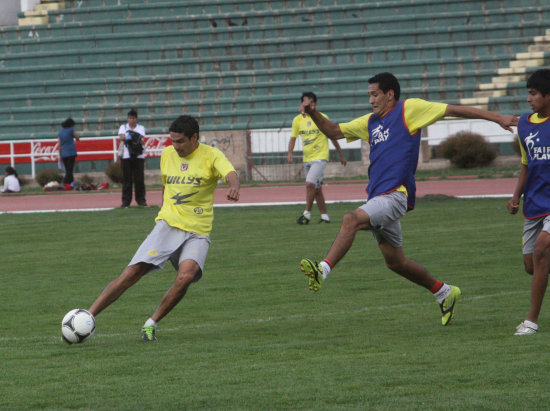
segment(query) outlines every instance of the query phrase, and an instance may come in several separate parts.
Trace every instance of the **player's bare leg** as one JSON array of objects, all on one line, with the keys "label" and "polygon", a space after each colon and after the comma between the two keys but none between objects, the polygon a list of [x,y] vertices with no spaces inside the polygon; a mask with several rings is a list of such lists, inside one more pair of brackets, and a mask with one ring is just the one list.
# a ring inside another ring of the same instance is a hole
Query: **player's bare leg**
[{"label": "player's bare leg", "polygon": [[189,286],[196,277],[196,275],[200,272],[200,268],[197,262],[189,259],[190,260],[185,260],[180,263],[176,279],[174,283],[168,290],[163,297],[159,305],[151,318],[156,322],[158,322],[170,312],[181,300],[184,297]]},{"label": "player's bare leg", "polygon": [[526,319],[536,324],[537,323],[546,290],[548,283],[548,274],[550,267],[550,234],[542,230],[535,243],[535,249],[533,255],[533,269],[534,267],[531,289],[531,300],[529,313]]},{"label": "player's bare leg", "polygon": [[115,301],[129,288],[137,282],[151,269],[152,265],[147,263],[139,263],[134,265],[128,266],[124,269],[120,276],[109,283],[92,305],[88,311],[96,316],[102,311]]},{"label": "player's bare leg", "polygon": [[314,184],[307,182],[306,183],[306,206],[305,210],[307,211],[311,211],[313,206],[313,203],[315,199],[315,193],[316,189]]},{"label": "player's bare leg", "polygon": [[315,189],[315,195],[314,197],[318,207],[321,214],[327,214],[327,212],[324,194],[322,190],[322,187]]},{"label": "player's bare leg", "polygon": [[334,267],[341,259],[342,259],[351,247],[355,238],[357,231],[371,228],[370,223],[370,218],[364,210],[358,208],[344,216],[339,232],[330,249],[325,258],[330,261]]},{"label": "player's bare leg", "polygon": [[306,206],[304,211],[302,215],[297,218],[297,223],[303,225],[308,224],[311,218],[311,212],[313,204],[315,197],[315,185],[306,181]]},{"label": "player's bare leg", "polygon": [[386,265],[388,268],[405,278],[428,289],[431,289],[437,281],[422,265],[413,260],[406,258],[401,247],[395,247],[383,240],[379,243],[379,247],[384,257]]}]

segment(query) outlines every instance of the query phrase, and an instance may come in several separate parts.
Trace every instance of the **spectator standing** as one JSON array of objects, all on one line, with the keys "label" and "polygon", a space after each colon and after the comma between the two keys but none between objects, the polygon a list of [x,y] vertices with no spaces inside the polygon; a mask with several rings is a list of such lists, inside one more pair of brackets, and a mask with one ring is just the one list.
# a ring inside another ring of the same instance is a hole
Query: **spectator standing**
[{"label": "spectator standing", "polygon": [[61,125],[62,129],[58,134],[58,138],[59,156],[61,157],[65,170],[65,176],[63,180],[63,184],[71,184],[74,180],[73,171],[75,162],[77,155],[77,151],[75,143],[75,140],[79,140],[80,137],[74,132],[75,121],[71,118],[67,118]]},{"label": "spectator standing", "polygon": [[144,126],[138,124],[138,115],[136,110],[132,109],[127,113],[127,123],[120,126],[118,133],[121,141],[124,145],[121,157],[123,186],[122,189],[122,202],[121,207],[129,207],[132,200],[132,189],[134,186],[136,203],[141,206],[147,206],[144,178],[144,172],[145,156],[142,148],[140,154],[131,148],[139,146],[143,147],[143,138],[147,135]]}]

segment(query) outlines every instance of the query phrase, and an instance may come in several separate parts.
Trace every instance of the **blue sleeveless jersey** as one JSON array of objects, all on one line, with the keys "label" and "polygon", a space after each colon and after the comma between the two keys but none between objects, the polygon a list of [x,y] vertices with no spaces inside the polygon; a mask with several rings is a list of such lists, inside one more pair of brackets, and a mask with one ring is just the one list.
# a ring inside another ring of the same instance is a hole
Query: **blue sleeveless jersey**
[{"label": "blue sleeveless jersey", "polygon": [[369,182],[367,186],[368,199],[394,191],[402,185],[406,187],[408,194],[408,209],[414,208],[416,188],[414,176],[417,168],[421,133],[419,129],[414,135],[409,132],[404,119],[404,101],[400,101],[393,109],[384,116],[380,117],[374,114],[370,116],[368,124],[370,151]]},{"label": "blue sleeveless jersey", "polygon": [[540,123],[533,123],[528,120],[530,114],[525,114],[520,117],[518,125],[518,131],[519,139],[527,156],[528,164],[528,175],[524,190],[523,213],[526,218],[536,218],[550,214],[550,120]]}]

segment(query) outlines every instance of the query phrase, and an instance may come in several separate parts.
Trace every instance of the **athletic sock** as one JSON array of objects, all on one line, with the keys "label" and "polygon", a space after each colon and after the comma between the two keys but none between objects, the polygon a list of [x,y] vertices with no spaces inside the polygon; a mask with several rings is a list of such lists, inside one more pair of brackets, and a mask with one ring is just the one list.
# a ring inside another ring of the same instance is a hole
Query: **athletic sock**
[{"label": "athletic sock", "polygon": [[437,281],[430,291],[432,292],[434,296],[440,304],[449,296],[451,291],[451,287],[447,284]]},{"label": "athletic sock", "polygon": [[330,219],[328,215],[329,214],[321,214],[321,219],[326,221],[330,221]]},{"label": "athletic sock", "polygon": [[327,259],[325,259],[320,263],[321,267],[323,270],[323,280],[325,280],[331,271],[333,266]]},{"label": "athletic sock", "polygon": [[306,210],[303,213],[303,214],[309,221],[311,218],[311,212]]},{"label": "athletic sock", "polygon": [[531,328],[536,329],[534,330],[538,330],[538,326],[537,324],[533,322],[528,320],[524,320],[524,322],[523,323]]},{"label": "athletic sock", "polygon": [[151,325],[155,327],[156,329],[158,324],[158,323],[153,320],[151,319],[153,318],[150,318],[145,322],[144,327],[151,326]]}]

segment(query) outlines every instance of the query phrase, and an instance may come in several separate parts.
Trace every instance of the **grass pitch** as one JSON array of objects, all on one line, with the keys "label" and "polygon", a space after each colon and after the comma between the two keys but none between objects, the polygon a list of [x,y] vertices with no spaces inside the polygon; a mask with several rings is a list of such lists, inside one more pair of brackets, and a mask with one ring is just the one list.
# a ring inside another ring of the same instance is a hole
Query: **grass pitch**
[{"label": "grass pitch", "polygon": [[322,258],[337,234],[342,216],[359,204],[333,204],[328,207],[334,224],[298,226],[294,221],[302,206],[217,208],[211,245],[203,280],[191,286],[185,299],[159,324],[157,344],[142,344],[139,331],[176,274],[171,266],[145,277],[98,317],[96,335],[85,344],[68,346],[60,341],[60,320],[72,308],[88,308],[107,283],[120,273],[153,225],[156,208],[115,210],[106,212],[0,215],[2,268],[0,359],[0,409],[371,409],[375,410],[520,409],[543,409],[548,407],[550,321],[544,307],[537,336],[513,337],[513,332],[528,310],[530,277],[523,273],[520,236],[523,218],[506,214],[505,200],[423,200],[403,220],[405,254],[425,265],[439,279],[461,287],[463,294],[453,324],[442,328],[438,306],[430,293],[387,270],[371,234],[359,233],[352,248],[317,294],[308,291],[306,278],[298,271],[301,257]]}]

